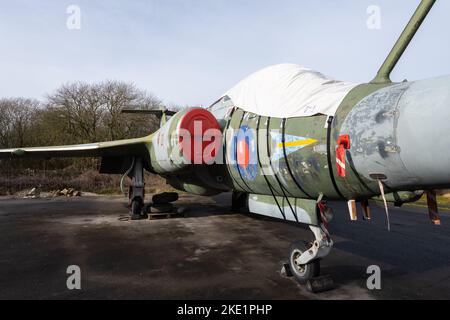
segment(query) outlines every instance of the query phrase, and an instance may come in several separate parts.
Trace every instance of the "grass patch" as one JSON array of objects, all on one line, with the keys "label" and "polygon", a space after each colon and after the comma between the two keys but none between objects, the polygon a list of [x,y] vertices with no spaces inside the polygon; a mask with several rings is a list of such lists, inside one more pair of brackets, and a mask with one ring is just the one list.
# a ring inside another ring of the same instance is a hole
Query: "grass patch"
[{"label": "grass patch", "polygon": [[[440,210],[449,211],[450,209],[450,198],[446,195],[447,196],[442,195],[438,195],[437,197],[438,209]],[[425,194],[422,198],[417,201],[413,203],[409,203],[408,205],[416,206],[421,207],[427,208],[428,207],[427,202],[427,198]]]}]

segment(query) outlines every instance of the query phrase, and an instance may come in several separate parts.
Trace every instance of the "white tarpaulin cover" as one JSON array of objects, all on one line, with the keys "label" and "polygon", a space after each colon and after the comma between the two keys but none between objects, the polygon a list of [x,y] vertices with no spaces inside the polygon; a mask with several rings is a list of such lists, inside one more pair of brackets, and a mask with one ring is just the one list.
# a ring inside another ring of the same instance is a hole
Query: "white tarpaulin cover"
[{"label": "white tarpaulin cover", "polygon": [[334,115],[337,109],[349,91],[358,84],[339,81],[329,78],[320,73],[300,66],[295,64],[280,64],[265,68],[251,75],[243,80],[225,94],[233,101],[234,106],[238,107],[246,111],[265,116],[282,118],[312,116],[317,114]]}]

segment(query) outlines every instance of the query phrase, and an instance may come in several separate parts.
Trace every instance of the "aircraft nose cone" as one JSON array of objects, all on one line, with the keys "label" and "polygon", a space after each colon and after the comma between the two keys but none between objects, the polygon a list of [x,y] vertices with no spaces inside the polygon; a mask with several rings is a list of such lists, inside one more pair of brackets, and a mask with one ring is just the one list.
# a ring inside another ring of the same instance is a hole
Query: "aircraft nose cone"
[{"label": "aircraft nose cone", "polygon": [[389,187],[410,189],[450,187],[450,76],[426,80],[397,84],[381,89],[366,97],[354,107],[345,120],[341,128],[341,134],[349,134],[352,142],[349,152],[354,165],[359,174],[370,180],[376,175],[383,175],[387,178],[386,183]]},{"label": "aircraft nose cone", "polygon": [[450,183],[450,77],[442,77],[434,79],[412,83],[401,98],[398,104],[398,118],[395,125],[397,142],[402,162],[412,176],[416,177],[418,183],[424,185],[446,185]]}]

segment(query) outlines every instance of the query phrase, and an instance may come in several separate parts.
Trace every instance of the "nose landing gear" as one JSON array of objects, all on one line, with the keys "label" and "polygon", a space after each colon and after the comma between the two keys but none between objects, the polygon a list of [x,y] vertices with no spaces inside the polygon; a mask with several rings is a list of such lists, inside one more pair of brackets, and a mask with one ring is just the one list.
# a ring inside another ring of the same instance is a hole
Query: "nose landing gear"
[{"label": "nose landing gear", "polygon": [[[334,289],[334,282],[330,275],[320,275],[320,260],[329,254],[333,245],[333,242],[325,225],[325,223],[322,223],[318,226],[309,226],[315,237],[315,240],[311,243],[304,241],[299,241],[292,244],[289,251],[289,263],[284,266],[284,274],[294,277],[298,283],[305,285],[309,292],[316,293],[329,290]],[[322,207],[318,209],[322,211]]]},{"label": "nose landing gear", "polygon": [[309,226],[315,237],[315,241],[311,244],[303,241],[296,242],[291,245],[289,253],[289,266],[292,274],[299,283],[304,284],[320,275],[320,259],[328,255],[331,250],[333,243],[325,226],[322,224],[319,226]]},{"label": "nose landing gear", "polygon": [[289,265],[291,273],[299,283],[304,284],[309,280],[320,275],[320,260],[314,260],[308,263],[303,264],[298,261],[302,254],[309,250],[310,244],[305,241],[299,241],[292,244],[289,251]]}]

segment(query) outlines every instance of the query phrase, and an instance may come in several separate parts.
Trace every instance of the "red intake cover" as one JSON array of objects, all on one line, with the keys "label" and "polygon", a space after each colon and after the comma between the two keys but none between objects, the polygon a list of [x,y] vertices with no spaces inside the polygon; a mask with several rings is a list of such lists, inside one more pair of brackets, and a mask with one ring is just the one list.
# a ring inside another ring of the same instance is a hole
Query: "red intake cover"
[{"label": "red intake cover", "polygon": [[[180,120],[178,126],[178,132],[180,136],[179,140],[184,158],[194,164],[201,164],[205,163],[204,154],[205,149],[214,142],[217,137],[211,139],[211,131],[209,131],[208,136],[205,136],[206,131],[213,129],[220,131],[220,126],[216,118],[208,110],[201,108],[196,108],[188,111]],[[215,149],[214,151],[209,153],[214,157],[217,154]]]}]

